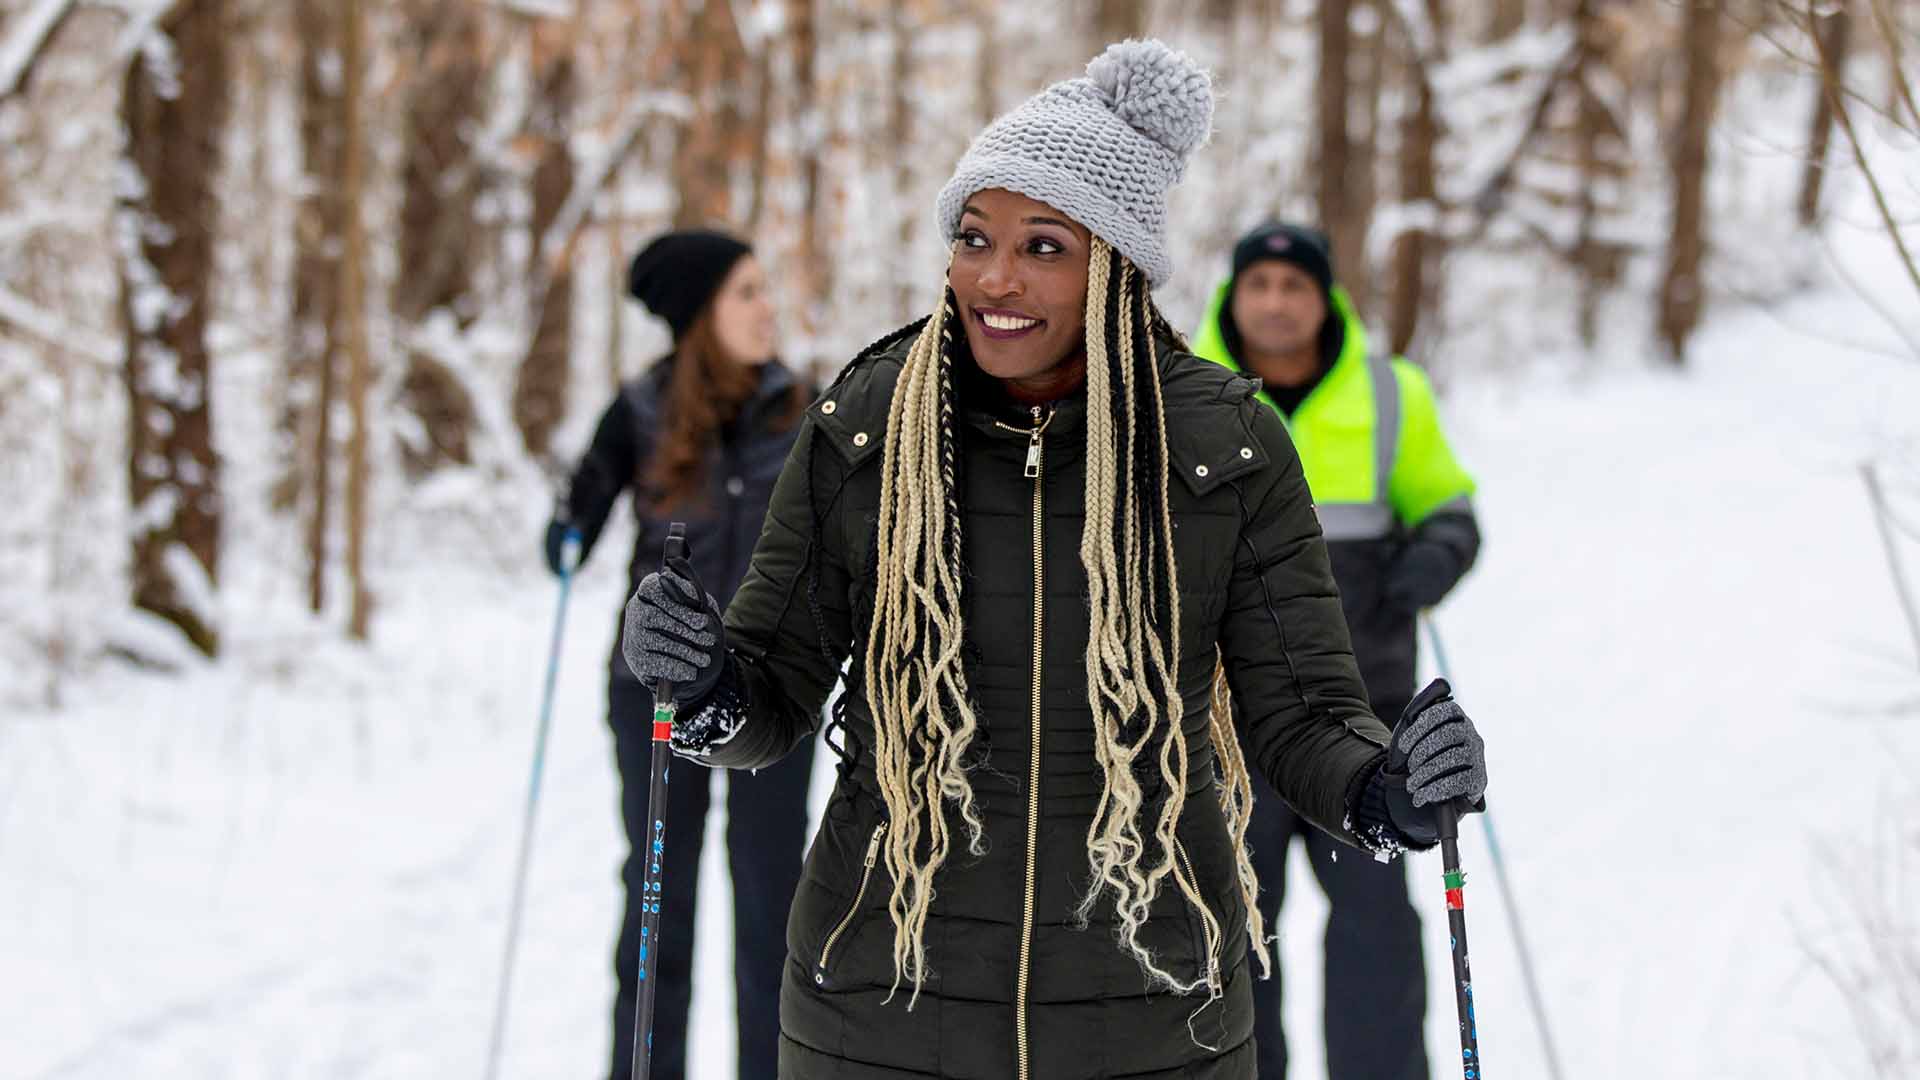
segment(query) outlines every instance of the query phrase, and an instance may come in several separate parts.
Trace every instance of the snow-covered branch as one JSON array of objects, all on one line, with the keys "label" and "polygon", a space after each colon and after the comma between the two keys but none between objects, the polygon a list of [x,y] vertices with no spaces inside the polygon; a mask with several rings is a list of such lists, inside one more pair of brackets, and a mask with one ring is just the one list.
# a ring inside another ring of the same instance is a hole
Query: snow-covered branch
[{"label": "snow-covered branch", "polygon": [[13,31],[0,41],[0,99],[11,97],[23,86],[35,63],[42,54],[60,26],[74,10],[77,0],[41,0],[20,17]]},{"label": "snow-covered branch", "polygon": [[11,291],[0,286],[0,326],[11,328],[101,365],[116,367],[121,363],[121,347],[118,343],[93,331],[69,325],[59,317]]},{"label": "snow-covered branch", "polygon": [[617,128],[597,159],[585,167],[540,243],[543,262],[549,268],[564,260],[578,235],[593,201],[632,151],[644,129],[646,122],[656,116],[687,117],[692,107],[683,94],[675,92],[658,92],[638,95],[630,103]]}]

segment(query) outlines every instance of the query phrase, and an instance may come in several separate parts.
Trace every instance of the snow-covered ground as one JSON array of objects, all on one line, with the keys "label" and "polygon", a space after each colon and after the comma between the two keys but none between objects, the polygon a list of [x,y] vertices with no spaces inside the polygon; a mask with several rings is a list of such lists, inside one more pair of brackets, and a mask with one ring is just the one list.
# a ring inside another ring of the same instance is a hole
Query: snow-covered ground
[{"label": "snow-covered ground", "polygon": [[[1907,464],[1888,473],[1909,508],[1919,504],[1920,366],[1839,343],[1888,337],[1861,302],[1843,290],[1715,318],[1685,376],[1614,362],[1591,373],[1457,383],[1447,405],[1458,444],[1483,481],[1484,563],[1440,615],[1461,696],[1489,737],[1494,814],[1570,1077],[1863,1077],[1868,1071],[1846,1002],[1808,950],[1850,948],[1840,901],[1856,886],[1824,875],[1818,845],[1860,843],[1887,806],[1920,799],[1920,717],[1889,712],[1920,683],[1857,466],[1868,455]],[[72,687],[60,712],[12,708],[0,722],[0,1077],[406,1077],[478,1075],[485,1051],[554,598],[529,538],[520,571],[437,559],[387,576],[371,649],[298,615],[293,586],[227,589],[228,659],[169,677],[108,665]],[[575,590],[567,631],[508,1045],[509,1077],[594,1076],[605,1062],[622,839],[601,688],[627,537],[613,534]],[[1480,825],[1470,820],[1464,847],[1482,1046],[1494,1077],[1546,1076]],[[721,880],[707,880],[696,1001],[697,1077],[732,1075]],[[1318,899],[1297,887],[1282,927],[1299,1077],[1316,1076]],[[1434,1076],[1457,1075],[1438,858],[1413,865],[1429,939]],[[242,583],[267,552],[238,554]]]}]

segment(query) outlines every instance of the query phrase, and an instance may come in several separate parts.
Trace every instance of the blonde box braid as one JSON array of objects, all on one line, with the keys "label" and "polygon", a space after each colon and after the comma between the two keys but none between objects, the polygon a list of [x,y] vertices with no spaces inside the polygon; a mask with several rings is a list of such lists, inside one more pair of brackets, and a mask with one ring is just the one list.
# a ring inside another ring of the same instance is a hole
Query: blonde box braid
[{"label": "blonde box braid", "polygon": [[[1076,914],[1083,924],[1102,896],[1112,892],[1120,942],[1154,982],[1183,994],[1207,985],[1210,1000],[1221,992],[1215,967],[1186,982],[1163,968],[1136,938],[1163,883],[1169,877],[1202,919],[1209,957],[1217,958],[1223,932],[1178,851],[1174,832],[1186,795],[1187,753],[1177,681],[1179,592],[1167,495],[1168,455],[1153,333],[1167,330],[1136,268],[1096,236],[1090,261],[1087,309],[1086,519],[1080,553],[1089,583],[1088,695],[1105,782],[1087,837],[1093,878]],[[891,400],[882,464],[876,543],[877,582],[862,674],[874,718],[876,773],[891,824],[883,846],[891,881],[889,913],[895,929],[893,989],[912,981],[914,1003],[927,973],[924,934],[936,876],[952,846],[945,804],[955,804],[972,854],[983,852],[984,828],[962,759],[978,727],[962,664],[961,543],[952,367],[955,302],[950,289],[910,349]],[[1225,679],[1216,666],[1209,727],[1225,778],[1219,793],[1234,842],[1250,932],[1267,967],[1256,886],[1244,843],[1252,793],[1233,728]],[[1156,856],[1144,870],[1143,793],[1134,762],[1154,747],[1166,795],[1152,826]]]}]

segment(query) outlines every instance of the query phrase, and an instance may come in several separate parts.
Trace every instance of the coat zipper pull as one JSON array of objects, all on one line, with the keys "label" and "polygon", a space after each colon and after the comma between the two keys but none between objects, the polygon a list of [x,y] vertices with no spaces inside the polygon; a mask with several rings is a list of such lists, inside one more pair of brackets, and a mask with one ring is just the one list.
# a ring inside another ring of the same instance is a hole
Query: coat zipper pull
[{"label": "coat zipper pull", "polygon": [[1032,406],[1031,411],[1035,426],[1031,431],[1024,472],[1025,477],[1031,479],[1041,477],[1042,436],[1045,426],[1042,416],[1042,409],[1038,406]]}]

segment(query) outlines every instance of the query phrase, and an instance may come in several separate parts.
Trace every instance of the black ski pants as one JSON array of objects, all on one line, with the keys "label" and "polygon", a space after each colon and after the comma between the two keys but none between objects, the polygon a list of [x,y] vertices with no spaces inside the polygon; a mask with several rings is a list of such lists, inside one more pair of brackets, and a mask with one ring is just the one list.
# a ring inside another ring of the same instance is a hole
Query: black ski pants
[{"label": "black ski pants", "polygon": [[[1405,857],[1381,864],[1364,852],[1340,843],[1295,815],[1257,774],[1255,808],[1248,838],[1261,889],[1260,906],[1273,933],[1285,893],[1287,852],[1295,835],[1303,841],[1315,876],[1331,902],[1324,944],[1324,1031],[1328,1080],[1426,1080],[1429,1074],[1423,1034],[1426,994],[1420,919],[1410,903]],[[1282,1025],[1282,973],[1276,963],[1273,979],[1253,982],[1259,1080],[1282,1080],[1286,1074],[1287,1048]]]}]

